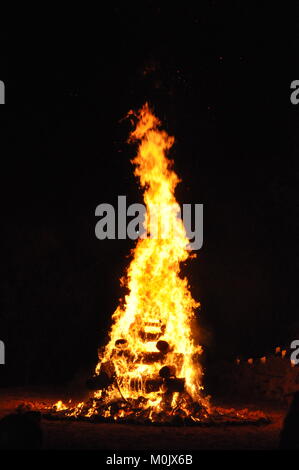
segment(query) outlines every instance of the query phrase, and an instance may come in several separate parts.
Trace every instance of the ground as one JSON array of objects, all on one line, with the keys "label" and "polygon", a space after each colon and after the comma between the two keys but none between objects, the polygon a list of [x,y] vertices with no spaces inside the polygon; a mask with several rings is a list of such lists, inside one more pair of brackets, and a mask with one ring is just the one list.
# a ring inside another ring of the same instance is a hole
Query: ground
[{"label": "ground", "polygon": [[[149,426],[124,424],[63,421],[50,421],[42,418],[42,426],[44,434],[44,449],[89,449],[128,450],[160,450],[227,449],[273,449],[277,448],[282,421],[286,410],[275,406],[263,403],[264,404],[246,404],[249,409],[262,409],[271,419],[271,424],[258,426],[254,425],[236,426],[189,427]],[[64,400],[69,399],[70,395],[58,390],[54,392],[36,391],[1,389],[0,394],[0,418],[13,411],[20,403],[31,403],[34,408],[38,403],[49,404],[55,403],[60,397]],[[244,408],[244,404],[238,406]]]}]

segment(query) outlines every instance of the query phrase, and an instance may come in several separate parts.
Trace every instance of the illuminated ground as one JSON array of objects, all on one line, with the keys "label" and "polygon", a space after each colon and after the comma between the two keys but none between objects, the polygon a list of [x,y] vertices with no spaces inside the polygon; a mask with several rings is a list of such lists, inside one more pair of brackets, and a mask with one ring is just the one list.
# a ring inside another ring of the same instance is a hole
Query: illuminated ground
[{"label": "illuminated ground", "polygon": [[[239,407],[247,406],[251,409],[259,408],[266,412],[271,419],[271,424],[260,426],[251,425],[241,426],[193,427],[163,427],[120,424],[56,421],[42,420],[42,426],[44,433],[44,448],[57,449],[100,449],[123,450],[130,449],[140,450],[169,449],[183,450],[200,449],[277,449],[280,429],[285,410],[277,407],[263,404],[247,404],[241,403]],[[61,398],[65,400],[71,397],[58,390],[50,394],[45,391],[34,391],[1,389],[0,394],[0,418],[11,412],[21,403],[28,402],[34,406],[40,403],[49,405]],[[225,405],[232,407],[230,403]]]}]

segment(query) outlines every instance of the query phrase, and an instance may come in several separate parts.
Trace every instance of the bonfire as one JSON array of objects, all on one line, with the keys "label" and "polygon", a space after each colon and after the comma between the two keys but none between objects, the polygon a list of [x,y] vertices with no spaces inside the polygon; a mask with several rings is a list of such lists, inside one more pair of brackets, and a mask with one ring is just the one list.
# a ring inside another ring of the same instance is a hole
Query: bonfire
[{"label": "bonfire", "polygon": [[146,209],[143,236],[136,242],[126,274],[120,281],[127,291],[112,317],[112,324],[107,345],[99,350],[99,360],[94,374],[86,383],[92,394],[88,401],[72,406],[59,402],[52,409],[52,416],[122,422],[190,424],[215,422],[224,420],[232,422],[255,422],[267,419],[260,412],[250,413],[246,410],[238,411],[212,407],[203,387],[203,371],[200,360],[203,349],[195,340],[193,330],[199,303],[193,298],[187,278],[181,275],[182,265],[195,256],[190,247],[184,224],[180,216],[179,205],[175,196],[175,189],[180,180],[173,168],[173,161],[167,157],[175,139],[161,129],[161,123],[146,103],[137,113],[130,112],[129,116],[135,127],[128,140],[138,144],[137,154],[132,161],[135,168],[134,174],[139,180]]}]

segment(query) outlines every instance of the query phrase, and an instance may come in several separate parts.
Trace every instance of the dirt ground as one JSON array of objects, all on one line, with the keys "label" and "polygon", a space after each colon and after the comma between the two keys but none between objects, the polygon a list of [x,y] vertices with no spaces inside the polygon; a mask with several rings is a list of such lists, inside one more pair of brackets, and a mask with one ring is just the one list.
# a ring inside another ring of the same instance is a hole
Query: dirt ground
[{"label": "dirt ground", "polygon": [[[141,425],[63,421],[52,421],[42,418],[42,427],[44,435],[44,449],[93,449],[116,450],[193,450],[204,449],[213,450],[217,449],[221,450],[226,449],[232,450],[250,449],[255,450],[276,449],[278,445],[279,433],[286,410],[269,404],[242,404],[234,407],[239,408],[259,409],[265,412],[271,420],[271,424],[263,425],[193,427],[145,426]],[[0,393],[0,418],[14,411],[20,403],[29,403],[35,408],[40,404],[47,405],[55,403],[59,399],[66,400],[70,399],[70,394],[57,390],[51,393],[44,391],[27,391],[23,389],[14,390],[2,389]],[[231,407],[232,403],[221,403],[221,405]],[[76,399],[82,398],[77,395]]]}]

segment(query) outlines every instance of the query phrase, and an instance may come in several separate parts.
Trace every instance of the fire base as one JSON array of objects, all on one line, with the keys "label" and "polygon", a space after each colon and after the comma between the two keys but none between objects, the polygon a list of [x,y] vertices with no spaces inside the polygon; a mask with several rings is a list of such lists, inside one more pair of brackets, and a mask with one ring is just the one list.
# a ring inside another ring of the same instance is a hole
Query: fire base
[{"label": "fire base", "polygon": [[263,425],[268,424],[272,421],[261,411],[251,411],[246,408],[239,410],[232,408],[228,409],[220,407],[210,407],[208,410],[203,406],[198,403],[189,404],[188,410],[177,408],[169,410],[157,411],[150,407],[146,409],[142,408],[142,398],[128,402],[120,401],[115,401],[108,404],[93,398],[84,403],[80,403],[76,407],[60,410],[55,406],[43,413],[44,418],[54,420],[59,420],[86,421],[98,423],[118,423],[146,425],[187,426],[237,425]]}]

